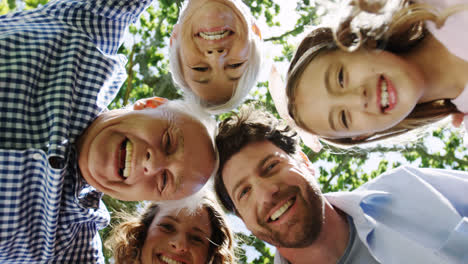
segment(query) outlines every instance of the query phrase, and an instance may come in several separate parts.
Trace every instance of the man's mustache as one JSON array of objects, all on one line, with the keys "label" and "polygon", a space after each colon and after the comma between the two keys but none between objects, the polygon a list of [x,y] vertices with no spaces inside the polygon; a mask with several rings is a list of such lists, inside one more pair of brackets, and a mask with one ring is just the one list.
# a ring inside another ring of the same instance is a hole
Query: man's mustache
[{"label": "man's mustache", "polygon": [[282,190],[279,192],[273,194],[271,199],[268,203],[264,203],[260,205],[259,204],[259,209],[257,222],[261,225],[266,225],[268,220],[268,219],[265,218],[266,216],[273,208],[286,199],[291,198],[298,195],[300,192],[299,188],[295,186],[291,186],[286,189]]}]

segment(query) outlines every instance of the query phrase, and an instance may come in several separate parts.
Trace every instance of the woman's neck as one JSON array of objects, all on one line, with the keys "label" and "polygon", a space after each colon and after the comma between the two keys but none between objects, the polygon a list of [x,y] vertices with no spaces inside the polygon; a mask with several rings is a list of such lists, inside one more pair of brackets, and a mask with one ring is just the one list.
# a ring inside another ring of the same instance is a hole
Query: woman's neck
[{"label": "woman's neck", "polygon": [[468,82],[468,63],[449,52],[432,34],[427,34],[424,40],[416,47],[409,52],[401,55],[419,67],[423,73],[426,85],[424,92],[419,102],[420,103],[441,99],[452,99],[457,97],[463,90]]}]

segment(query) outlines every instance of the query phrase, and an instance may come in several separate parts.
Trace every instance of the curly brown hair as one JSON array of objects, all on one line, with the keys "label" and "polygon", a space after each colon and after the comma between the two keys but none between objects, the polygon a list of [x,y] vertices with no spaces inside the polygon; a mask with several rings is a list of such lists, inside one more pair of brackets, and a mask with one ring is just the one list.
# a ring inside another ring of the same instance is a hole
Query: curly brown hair
[{"label": "curly brown hair", "polygon": [[[143,212],[139,215],[120,214],[120,217],[123,221],[113,228],[112,234],[104,245],[113,252],[114,259],[117,264],[128,264],[139,263],[140,254],[150,226],[153,220],[165,203],[156,203],[154,202],[148,205]],[[199,208],[203,208],[207,209],[213,232],[210,238],[210,244],[208,253],[212,264],[231,264],[235,263],[233,234],[228,226],[222,209],[216,201],[208,196],[202,196]]]},{"label": "curly brown hair", "polygon": [[[451,8],[439,14],[435,13],[431,6],[424,4],[417,4],[410,1],[402,0],[401,9],[394,13],[391,20],[380,28],[361,28],[355,29],[351,28],[352,17],[344,18],[342,23],[336,29],[329,27],[321,27],[314,30],[305,37],[300,44],[289,66],[286,89],[288,100],[288,110],[289,114],[299,127],[314,134],[314,130],[305,125],[298,116],[295,101],[297,84],[305,69],[316,56],[325,52],[341,49],[351,52],[361,47],[369,49],[380,49],[397,54],[408,52],[417,46],[431,35],[426,29],[424,22],[429,20],[434,22],[437,26],[442,26],[448,16],[464,8]],[[402,134],[414,129],[436,122],[453,113],[459,112],[449,99],[441,99],[430,102],[417,104],[411,113],[403,120],[392,128],[362,137],[333,139],[329,138],[321,138],[329,142],[341,145],[352,145],[380,140]]]},{"label": "curly brown hair", "polygon": [[267,140],[291,155],[296,153],[299,145],[297,134],[292,128],[284,124],[270,113],[264,110],[256,109],[254,105],[245,105],[240,109],[239,113],[232,113],[232,115],[221,122],[218,126],[218,133],[215,140],[219,155],[220,164],[216,175],[214,184],[216,193],[223,206],[229,211],[235,213],[236,209],[226,189],[222,176],[223,167],[228,160],[246,146],[252,143]]}]

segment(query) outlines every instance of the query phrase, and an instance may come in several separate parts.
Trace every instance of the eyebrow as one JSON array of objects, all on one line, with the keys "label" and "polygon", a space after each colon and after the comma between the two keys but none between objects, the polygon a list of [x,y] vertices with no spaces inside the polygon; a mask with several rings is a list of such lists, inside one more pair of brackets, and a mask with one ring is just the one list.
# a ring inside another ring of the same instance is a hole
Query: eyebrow
[{"label": "eyebrow", "polygon": [[170,215],[166,215],[165,217],[164,215],[164,218],[168,218],[178,223],[181,221],[177,220],[179,219],[175,217]]},{"label": "eyebrow", "polygon": [[237,81],[242,77],[240,76],[238,77],[229,77],[227,78],[231,81]]},{"label": "eyebrow", "polygon": [[[327,91],[329,94],[332,93],[330,79],[330,74],[332,66],[332,64],[329,64],[325,71],[324,78],[325,87]],[[334,121],[334,112],[336,111],[330,111],[329,113],[328,120],[329,124],[332,129],[336,131],[336,129]]]},{"label": "eyebrow", "polygon": [[204,79],[200,80],[193,80],[196,82],[202,84],[206,84],[210,82],[210,80],[208,79]]},{"label": "eyebrow", "polygon": [[[259,162],[256,168],[257,171],[261,171],[261,169],[267,161],[271,158],[275,156],[275,154],[269,154]],[[234,197],[236,193],[236,191],[241,185],[247,181],[247,177],[244,177],[235,184],[231,192]],[[236,199],[235,199],[233,200],[238,200]]]},{"label": "eyebrow", "polygon": [[[202,84],[207,84],[212,80],[208,79],[203,79],[201,80],[193,80],[196,82]],[[231,81],[236,81],[240,80],[241,76],[237,77],[228,77],[228,80]]]},{"label": "eyebrow", "polygon": [[324,75],[324,79],[325,87],[328,93],[332,93],[330,79],[330,74],[332,66],[333,65],[329,64],[326,70]]},{"label": "eyebrow", "polygon": [[335,122],[334,123],[334,118],[335,114],[334,116],[335,111],[331,111],[329,112],[329,116],[328,120],[329,124],[332,129],[332,130],[336,131]]},{"label": "eyebrow", "polygon": [[192,229],[197,232],[199,232],[206,236],[207,237],[209,237],[207,233],[201,229],[197,227],[193,227]]}]

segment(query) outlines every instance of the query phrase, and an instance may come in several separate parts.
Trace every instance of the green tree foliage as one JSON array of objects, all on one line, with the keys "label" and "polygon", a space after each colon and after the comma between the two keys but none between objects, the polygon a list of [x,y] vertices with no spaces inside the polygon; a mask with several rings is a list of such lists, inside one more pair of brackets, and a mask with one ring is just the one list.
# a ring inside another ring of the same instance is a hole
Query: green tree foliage
[{"label": "green tree foliage", "polygon": [[[320,152],[316,153],[306,147],[302,148],[311,161],[315,164],[319,182],[324,192],[352,190],[389,169],[405,164],[411,164],[422,167],[449,168],[460,170],[468,170],[468,159],[465,148],[458,132],[446,129],[437,129],[430,136],[432,143],[439,147],[428,149],[427,136],[411,143],[386,146],[376,145],[365,150],[351,149],[344,151],[326,143]],[[181,93],[173,85],[168,68],[168,58],[169,40],[173,27],[177,20],[183,0],[155,0],[153,5],[147,9],[136,24],[130,26],[129,33],[119,52],[128,58],[127,68],[128,78],[117,96],[110,106],[111,109],[123,107],[141,98],[153,96],[160,96],[172,99],[181,97]],[[244,0],[257,20],[263,19],[269,28],[282,28],[282,33],[265,38],[264,41],[276,45],[282,54],[273,59],[281,63],[290,61],[296,46],[290,40],[306,30],[307,25],[316,23],[320,18],[310,0],[297,0],[295,10],[298,19],[293,27],[283,29],[278,17],[284,4],[283,0]],[[238,255],[240,263],[248,263],[244,247],[252,247],[261,255],[249,263],[273,263],[273,254],[265,243],[250,235],[238,233]],[[22,9],[29,9],[46,4],[49,0],[0,0],[0,14]],[[249,101],[256,100],[266,109],[277,114],[271,96],[266,90],[268,83],[260,83],[250,94]],[[139,208],[139,202],[122,202],[105,195],[104,201],[113,216],[119,211],[133,212]],[[112,225],[100,232],[104,242],[117,220],[113,217]],[[110,259],[109,251],[105,251],[106,260]],[[224,119],[229,114],[223,114],[218,119]]]}]

